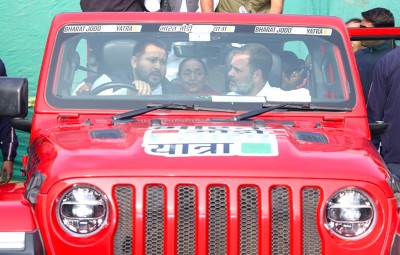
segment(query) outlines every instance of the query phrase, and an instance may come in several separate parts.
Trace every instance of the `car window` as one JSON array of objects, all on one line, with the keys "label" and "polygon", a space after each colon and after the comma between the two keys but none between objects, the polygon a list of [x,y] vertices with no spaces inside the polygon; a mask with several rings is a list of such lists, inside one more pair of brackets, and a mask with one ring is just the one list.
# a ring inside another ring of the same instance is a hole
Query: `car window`
[{"label": "car window", "polygon": [[[275,102],[312,102],[320,105],[350,108],[355,104],[354,84],[340,33],[329,27],[312,28],[308,27],[284,27],[264,25],[197,24],[121,24],[83,25],[66,25],[58,32],[56,46],[52,59],[46,94],[49,102],[55,107],[79,109],[124,109],[141,108],[150,102],[155,103],[171,102],[196,104],[211,107],[218,107],[228,105],[236,110],[252,108],[252,104]],[[146,95],[137,95],[136,84],[138,80],[145,82],[151,89],[151,93]],[[245,60],[239,58],[252,48],[263,53],[265,47],[271,56],[267,58],[261,53]],[[163,44],[144,50],[139,48],[146,41],[156,40]],[[296,61],[286,61],[295,55]]]}]

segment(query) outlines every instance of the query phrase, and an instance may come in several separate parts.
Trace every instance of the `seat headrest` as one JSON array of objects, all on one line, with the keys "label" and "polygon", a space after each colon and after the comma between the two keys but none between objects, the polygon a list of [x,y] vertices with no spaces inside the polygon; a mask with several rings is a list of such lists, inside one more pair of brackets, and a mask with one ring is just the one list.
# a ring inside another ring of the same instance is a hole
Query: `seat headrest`
[{"label": "seat headrest", "polygon": [[281,87],[282,79],[282,64],[280,56],[276,54],[271,52],[272,58],[272,63],[271,70],[268,77],[268,81],[271,86],[276,87]]},{"label": "seat headrest", "polygon": [[107,66],[110,70],[121,70],[126,69],[130,66],[130,62],[132,55],[133,49],[137,41],[133,40],[117,39],[119,40],[113,40],[106,43],[103,48],[103,55],[104,61]]}]

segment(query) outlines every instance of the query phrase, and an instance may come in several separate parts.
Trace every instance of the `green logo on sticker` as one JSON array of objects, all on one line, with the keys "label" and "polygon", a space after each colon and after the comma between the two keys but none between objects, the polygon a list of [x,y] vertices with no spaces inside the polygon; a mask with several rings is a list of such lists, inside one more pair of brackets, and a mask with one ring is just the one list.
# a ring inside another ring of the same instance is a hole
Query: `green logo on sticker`
[{"label": "green logo on sticker", "polygon": [[272,150],[271,149],[271,144],[267,143],[243,143],[241,147],[241,152],[244,154],[271,154]]}]

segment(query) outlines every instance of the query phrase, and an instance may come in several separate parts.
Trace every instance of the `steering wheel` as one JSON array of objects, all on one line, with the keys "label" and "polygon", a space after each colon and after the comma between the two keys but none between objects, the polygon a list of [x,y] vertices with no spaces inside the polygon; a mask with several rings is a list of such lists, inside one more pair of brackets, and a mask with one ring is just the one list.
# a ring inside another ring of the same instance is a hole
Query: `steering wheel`
[{"label": "steering wheel", "polygon": [[87,93],[87,95],[97,95],[102,92],[109,89],[117,89],[126,88],[126,89],[131,91],[135,93],[132,94],[137,94],[138,91],[135,85],[130,83],[120,82],[115,82],[111,81],[100,85],[95,88]]}]

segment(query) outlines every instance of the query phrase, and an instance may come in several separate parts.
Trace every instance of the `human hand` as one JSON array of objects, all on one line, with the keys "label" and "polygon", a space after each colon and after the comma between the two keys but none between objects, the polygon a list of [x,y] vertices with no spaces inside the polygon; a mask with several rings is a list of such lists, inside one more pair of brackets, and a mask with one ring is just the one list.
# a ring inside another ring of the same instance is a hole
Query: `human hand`
[{"label": "human hand", "polygon": [[[8,183],[11,179],[13,174],[13,162],[11,161],[4,161],[2,166],[0,178],[0,184],[4,184]],[[4,178],[6,179],[3,179]]]},{"label": "human hand", "polygon": [[76,92],[77,95],[82,94],[88,93],[91,89],[92,85],[91,83],[86,83],[88,82],[85,83],[81,86],[79,88]]},{"label": "human hand", "polygon": [[143,81],[139,80],[136,80],[132,83],[135,85],[138,92],[136,93],[139,95],[150,95],[152,94],[152,90],[150,85],[147,83]]}]

